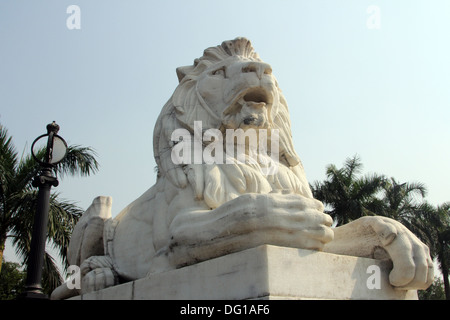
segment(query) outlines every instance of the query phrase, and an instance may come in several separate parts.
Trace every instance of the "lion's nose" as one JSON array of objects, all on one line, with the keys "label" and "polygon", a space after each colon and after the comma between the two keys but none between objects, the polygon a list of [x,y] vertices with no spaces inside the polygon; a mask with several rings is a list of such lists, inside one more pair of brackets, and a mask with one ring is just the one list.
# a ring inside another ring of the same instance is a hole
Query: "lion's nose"
[{"label": "lion's nose", "polygon": [[260,79],[265,74],[272,74],[272,69],[270,65],[266,63],[262,62],[256,62],[252,61],[245,64],[242,68],[242,73],[256,73],[257,77]]}]

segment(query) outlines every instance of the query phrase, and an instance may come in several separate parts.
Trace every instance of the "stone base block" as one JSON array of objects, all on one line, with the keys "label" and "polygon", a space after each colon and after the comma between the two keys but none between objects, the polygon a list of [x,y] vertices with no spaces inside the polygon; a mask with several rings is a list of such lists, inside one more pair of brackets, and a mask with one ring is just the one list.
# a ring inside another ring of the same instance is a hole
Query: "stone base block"
[{"label": "stone base block", "polygon": [[235,253],[175,270],[152,275],[148,277],[72,298],[72,299],[95,300],[117,299],[126,300],[157,299],[161,300],[172,299],[200,300],[215,299],[352,299],[417,299],[417,291],[396,290],[388,283],[388,275],[391,268],[391,262],[364,258],[360,258],[292,248],[265,245]]}]

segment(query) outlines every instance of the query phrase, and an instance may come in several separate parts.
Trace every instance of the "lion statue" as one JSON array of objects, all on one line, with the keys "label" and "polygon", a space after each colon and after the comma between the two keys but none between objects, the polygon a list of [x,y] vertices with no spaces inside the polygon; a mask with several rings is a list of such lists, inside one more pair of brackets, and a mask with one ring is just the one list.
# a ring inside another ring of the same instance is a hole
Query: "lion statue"
[{"label": "lion statue", "polygon": [[[100,289],[160,272],[167,271],[264,244],[315,250],[362,257],[386,257],[392,260],[393,268],[389,276],[390,283],[398,289],[426,289],[433,280],[433,264],[427,247],[400,223],[386,217],[368,216],[332,229],[332,218],[325,213],[322,203],[314,199],[298,155],[294,150],[287,104],[269,65],[261,60],[249,40],[241,37],[204,50],[203,56],[194,61],[193,65],[177,68],[179,84],[159,115],[154,130],[153,146],[158,172],[157,183],[118,214],[115,218],[111,218],[111,197],[97,197],[75,227],[69,247],[68,262],[81,267],[81,290],[69,290],[67,283],[53,291],[52,298],[59,299]],[[243,157],[228,145],[225,153],[221,149],[230,134],[238,131],[242,134],[256,133],[256,145],[268,142],[257,156],[251,156],[251,150],[255,150],[255,139],[241,139]],[[213,157],[216,161],[205,161],[204,154]],[[263,170],[275,163],[276,170]],[[180,136],[173,136],[177,130],[184,133]],[[178,161],[176,150],[183,159]]]}]

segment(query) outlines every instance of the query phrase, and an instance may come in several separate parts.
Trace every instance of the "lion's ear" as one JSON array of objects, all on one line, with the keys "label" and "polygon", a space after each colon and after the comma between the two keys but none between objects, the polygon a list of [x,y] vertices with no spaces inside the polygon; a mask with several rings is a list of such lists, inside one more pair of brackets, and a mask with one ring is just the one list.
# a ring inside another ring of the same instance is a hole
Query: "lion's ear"
[{"label": "lion's ear", "polygon": [[194,66],[181,66],[183,67],[178,67],[176,70],[177,76],[180,83],[186,75],[190,73],[194,70]]}]

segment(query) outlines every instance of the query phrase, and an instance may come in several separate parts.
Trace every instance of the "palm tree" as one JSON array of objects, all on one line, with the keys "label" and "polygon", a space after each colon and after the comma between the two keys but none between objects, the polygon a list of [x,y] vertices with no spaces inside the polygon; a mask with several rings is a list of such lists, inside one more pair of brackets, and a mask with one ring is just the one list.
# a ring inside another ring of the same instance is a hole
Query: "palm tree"
[{"label": "palm tree", "polygon": [[424,202],[415,209],[415,217],[410,222],[408,226],[430,249],[430,254],[433,259],[436,258],[439,267],[442,273],[443,277],[445,295],[447,300],[450,300],[449,267],[450,269],[450,202],[445,203],[436,207],[426,202]]},{"label": "palm tree", "polygon": [[[32,188],[32,180],[38,174],[40,167],[30,154],[19,158],[12,141],[12,137],[8,136],[7,129],[0,124],[0,267],[3,260],[3,253],[7,238],[11,238],[17,254],[22,259],[22,263],[26,264],[30,248],[34,214],[36,210],[37,200],[37,191]],[[52,246],[57,249],[65,267],[67,266],[67,250],[72,230],[83,211],[72,202],[62,199],[58,193],[53,193],[50,198],[49,216],[47,238]],[[53,169],[56,176],[76,175],[87,176],[98,171],[98,165],[95,152],[90,148],[73,145],[68,147],[67,157]],[[62,279],[54,260],[47,251],[44,257],[43,286],[47,293],[61,283]],[[45,151],[41,150],[39,154],[43,157]]]},{"label": "palm tree", "polygon": [[375,174],[371,175],[360,176],[362,169],[362,164],[357,154],[353,158],[347,158],[343,167],[339,169],[334,165],[329,165],[326,169],[327,180],[323,182],[315,182],[311,187],[314,197],[332,209],[325,211],[329,214],[340,224],[345,224],[360,217],[368,215],[373,215],[384,208],[381,200],[375,196],[381,189],[385,180],[384,176]]},{"label": "palm tree", "polygon": [[403,223],[408,223],[414,216],[414,212],[418,204],[415,198],[419,197],[422,199],[426,196],[427,192],[425,185],[417,182],[409,183],[398,183],[392,176],[390,180],[386,180],[383,186],[384,197],[383,200],[385,207],[383,212],[379,212],[380,215],[384,215]]}]

